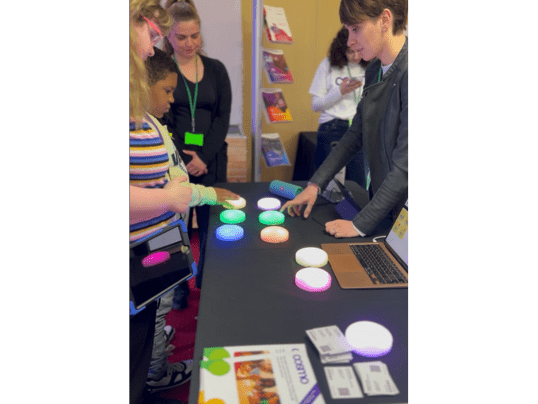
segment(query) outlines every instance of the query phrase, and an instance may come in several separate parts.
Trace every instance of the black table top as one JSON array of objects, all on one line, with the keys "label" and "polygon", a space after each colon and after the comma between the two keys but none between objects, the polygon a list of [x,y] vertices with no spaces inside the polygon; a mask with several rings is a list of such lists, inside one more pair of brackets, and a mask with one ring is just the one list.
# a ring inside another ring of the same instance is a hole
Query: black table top
[{"label": "black table top", "polygon": [[[390,330],[394,338],[392,350],[383,357],[371,359],[354,354],[352,363],[379,360],[386,364],[401,394],[394,396],[365,396],[359,401],[365,403],[402,403],[408,401],[408,382],[407,378],[408,358],[408,289],[373,290],[341,289],[328,263],[325,267],[332,277],[331,287],[326,292],[314,293],[301,290],[294,283],[295,273],[302,267],[295,262],[295,252],[304,247],[319,247],[323,243],[365,240],[370,238],[336,239],[326,233],[321,222],[338,218],[333,206],[319,197],[308,219],[287,216],[283,226],[290,232],[290,239],[284,243],[271,244],[261,241],[260,232],[265,226],[258,222],[257,199],[269,196],[279,198],[283,203],[288,200],[269,193],[269,182],[255,183],[228,183],[215,185],[231,190],[246,199],[247,205],[243,210],[247,218],[241,225],[246,233],[242,239],[234,242],[224,242],[215,238],[215,229],[221,225],[219,214],[224,208],[217,206],[211,208],[211,213],[195,344],[194,359],[195,363],[190,387],[189,404],[197,403],[199,387],[199,363],[202,358],[204,348],[211,347],[264,344],[305,343],[320,389],[326,402],[348,404],[358,399],[343,399],[335,400],[331,398],[324,371],[316,348],[311,343],[305,331],[312,328],[337,325],[343,333],[351,323],[362,320],[369,320],[382,324]],[[353,193],[360,207],[367,203],[366,191]],[[358,186],[345,182],[351,191],[361,190]],[[386,233],[388,229],[380,229],[379,233],[371,237]],[[304,187],[307,182],[293,182]]]}]

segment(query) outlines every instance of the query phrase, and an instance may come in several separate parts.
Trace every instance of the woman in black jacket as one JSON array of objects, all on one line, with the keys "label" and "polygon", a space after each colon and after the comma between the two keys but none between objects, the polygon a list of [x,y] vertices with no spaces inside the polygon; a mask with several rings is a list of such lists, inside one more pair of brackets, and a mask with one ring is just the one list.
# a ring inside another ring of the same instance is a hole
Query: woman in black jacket
[{"label": "woman in black jacket", "polygon": [[366,71],[365,88],[355,116],[351,125],[338,144],[315,173],[304,191],[293,200],[286,203],[281,210],[288,208],[290,216],[300,215],[303,204],[307,205],[303,216],[308,217],[319,192],[325,188],[333,177],[352,157],[357,151],[363,149],[371,175],[371,201],[351,220],[337,220],[326,223],[325,230],[336,238],[364,236],[372,233],[377,225],[390,214],[397,215],[407,199],[408,186],[408,41],[404,33],[407,22],[407,0],[342,0],[340,6],[340,19],[349,32],[348,45],[351,49],[359,51],[362,59],[371,62]]}]

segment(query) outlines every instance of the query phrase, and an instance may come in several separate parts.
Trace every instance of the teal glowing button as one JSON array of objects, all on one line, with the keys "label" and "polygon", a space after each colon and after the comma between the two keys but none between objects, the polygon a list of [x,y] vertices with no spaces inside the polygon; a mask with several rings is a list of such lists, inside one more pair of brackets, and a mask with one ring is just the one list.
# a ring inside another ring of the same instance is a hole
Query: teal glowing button
[{"label": "teal glowing button", "polygon": [[282,213],[278,211],[263,211],[259,216],[259,222],[266,225],[278,225],[284,223],[285,219],[285,215]]},{"label": "teal glowing button", "polygon": [[237,225],[226,224],[221,226],[216,229],[216,235],[217,239],[224,241],[236,241],[240,239],[244,236],[244,232],[243,228]]},{"label": "teal glowing button", "polygon": [[225,210],[220,213],[220,221],[227,224],[235,224],[240,223],[245,221],[246,216],[244,212],[240,210]]}]

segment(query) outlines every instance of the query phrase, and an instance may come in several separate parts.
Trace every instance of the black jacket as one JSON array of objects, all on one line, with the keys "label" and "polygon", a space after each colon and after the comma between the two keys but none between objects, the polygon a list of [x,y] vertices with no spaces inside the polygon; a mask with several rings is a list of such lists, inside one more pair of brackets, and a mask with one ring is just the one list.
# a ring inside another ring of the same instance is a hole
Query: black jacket
[{"label": "black jacket", "polygon": [[357,108],[357,112],[350,127],[338,144],[315,173],[310,181],[318,186],[323,190],[338,171],[347,164],[359,149],[363,148],[371,175],[371,185],[374,195],[365,208],[354,217],[353,222],[356,228],[367,235],[373,232],[376,226],[390,213],[395,217],[408,198],[408,38],[389,70],[383,76],[379,83],[378,79],[381,66],[381,60],[374,60],[366,69],[365,87],[362,98]]}]

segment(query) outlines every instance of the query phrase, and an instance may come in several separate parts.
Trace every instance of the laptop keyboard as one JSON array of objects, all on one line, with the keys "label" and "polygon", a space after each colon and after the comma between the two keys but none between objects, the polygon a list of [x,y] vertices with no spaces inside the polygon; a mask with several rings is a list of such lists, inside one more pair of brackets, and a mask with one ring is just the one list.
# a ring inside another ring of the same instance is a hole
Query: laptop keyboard
[{"label": "laptop keyboard", "polygon": [[367,273],[374,284],[390,284],[407,283],[406,277],[387,255],[383,249],[378,245],[373,245],[366,244],[362,245],[349,245],[349,246]]}]

